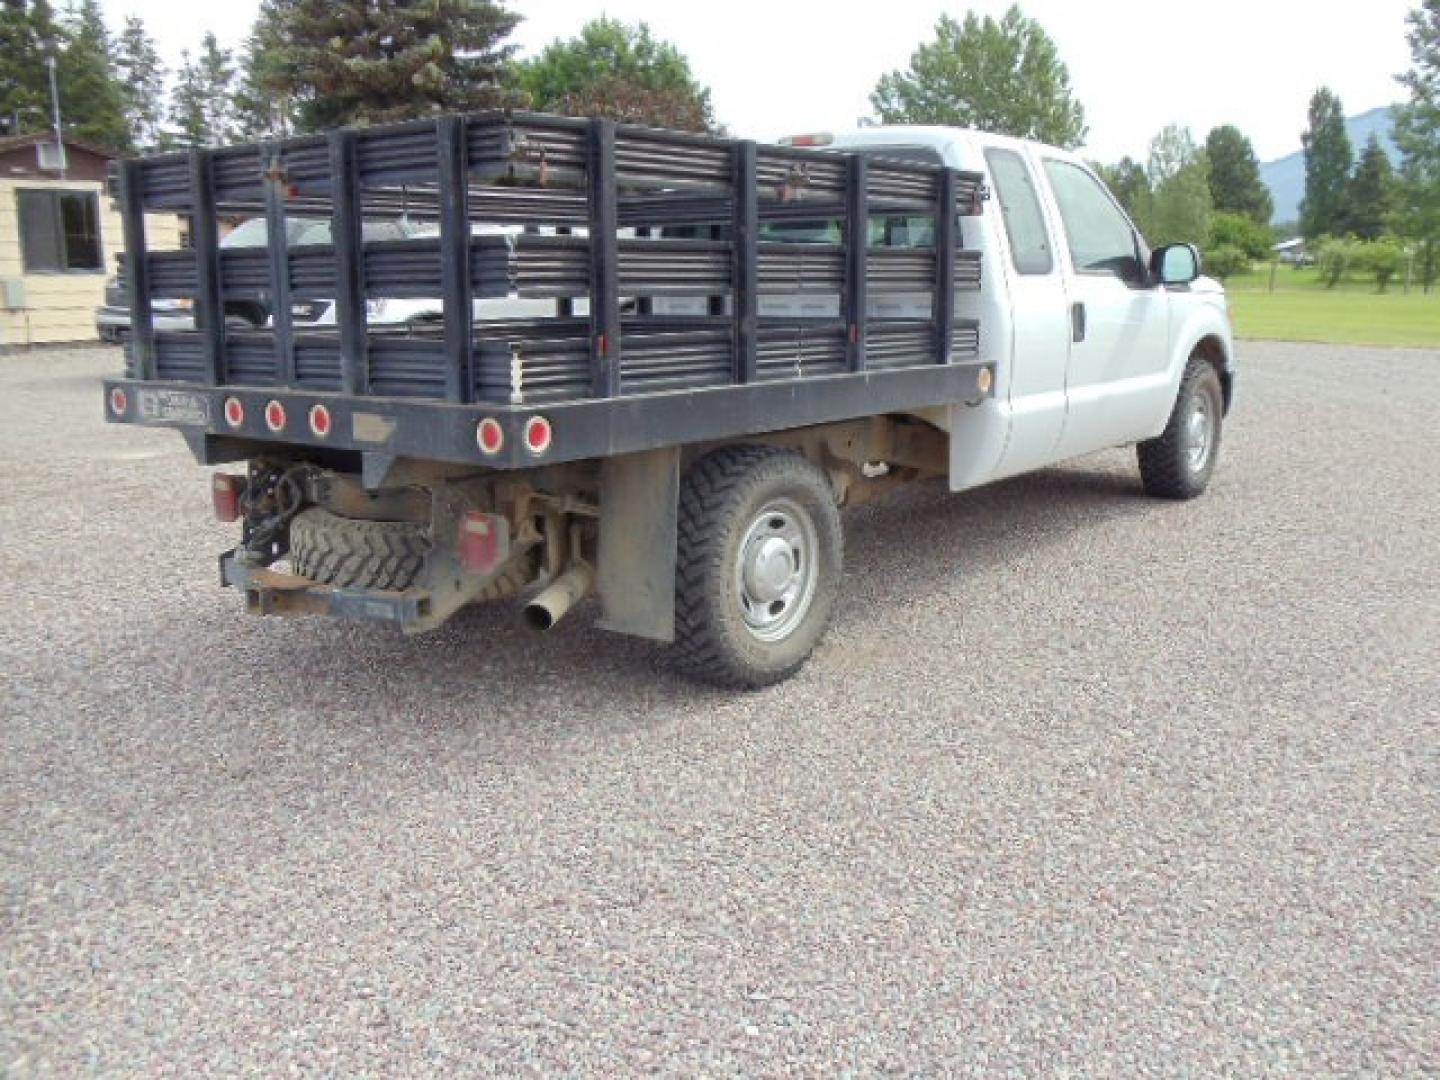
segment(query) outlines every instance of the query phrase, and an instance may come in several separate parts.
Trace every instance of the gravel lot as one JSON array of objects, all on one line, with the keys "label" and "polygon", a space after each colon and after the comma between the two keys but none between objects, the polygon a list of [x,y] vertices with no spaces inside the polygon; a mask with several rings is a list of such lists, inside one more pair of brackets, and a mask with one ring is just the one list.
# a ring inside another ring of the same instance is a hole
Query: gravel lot
[{"label": "gravel lot", "polygon": [[0,356],[0,1075],[336,1072],[340,1074],[730,1072],[1433,1073],[1440,1068],[1440,481],[1440,353],[1251,344],[1220,471],[1209,497],[1185,506],[1143,500],[1130,454],[1114,452],[960,497],[925,487],[849,514],[848,580],[835,627],[813,662],[787,686],[736,697],[674,680],[646,644],[603,634],[578,616],[538,644],[505,609],[478,611],[420,640],[368,625],[249,619],[213,579],[230,530],[209,520],[207,481],[173,434],[105,427],[97,381],[119,358],[102,348]]}]

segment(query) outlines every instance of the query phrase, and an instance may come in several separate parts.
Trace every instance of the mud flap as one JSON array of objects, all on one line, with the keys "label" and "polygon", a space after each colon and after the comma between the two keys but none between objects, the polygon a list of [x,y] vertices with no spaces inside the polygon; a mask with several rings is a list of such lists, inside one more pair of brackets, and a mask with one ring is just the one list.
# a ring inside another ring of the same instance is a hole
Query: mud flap
[{"label": "mud flap", "polygon": [[598,625],[609,630],[663,642],[673,641],[680,453],[676,447],[606,458],[601,467],[601,505],[597,587],[604,611]]}]

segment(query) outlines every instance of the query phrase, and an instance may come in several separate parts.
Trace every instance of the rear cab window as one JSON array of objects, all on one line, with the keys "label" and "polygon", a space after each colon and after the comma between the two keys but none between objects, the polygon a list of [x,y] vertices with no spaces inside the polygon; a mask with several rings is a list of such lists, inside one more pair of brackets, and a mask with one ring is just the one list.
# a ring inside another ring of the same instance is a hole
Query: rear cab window
[{"label": "rear cab window", "polygon": [[1012,263],[1017,273],[1024,275],[1042,275],[1051,273],[1054,267],[1052,248],[1029,167],[1018,152],[992,147],[984,152],[995,188],[1010,249]]},{"label": "rear cab window", "polygon": [[[929,249],[934,247],[934,220],[932,215],[873,215],[868,219],[867,246],[873,248]],[[844,242],[844,222],[837,218],[762,223],[759,239],[772,242],[840,244]],[[893,161],[907,163],[919,163],[939,166],[944,164],[942,156],[933,148],[921,146],[895,145],[894,146],[844,147],[845,152],[859,154],[874,162]]]}]

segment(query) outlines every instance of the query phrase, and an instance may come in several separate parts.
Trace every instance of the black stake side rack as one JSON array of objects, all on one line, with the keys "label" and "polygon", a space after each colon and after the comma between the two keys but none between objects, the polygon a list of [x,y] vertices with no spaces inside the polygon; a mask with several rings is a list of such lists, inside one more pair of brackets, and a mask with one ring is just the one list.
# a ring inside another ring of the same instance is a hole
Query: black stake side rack
[{"label": "black stake side rack", "polygon": [[[473,437],[478,419],[495,418],[513,435],[542,407],[556,435],[546,460],[572,459],[982,398],[992,380],[979,362],[979,326],[954,314],[955,291],[980,288],[980,255],[962,246],[961,219],[981,212],[985,195],[980,175],[918,162],[779,146],[545,115],[481,113],[249,145],[127,159],[117,172],[131,320],[126,379],[112,381],[111,420],[197,428],[230,446],[276,440],[507,466],[530,464],[517,437],[486,458]],[[442,298],[444,317],[432,327],[400,334],[366,324],[367,300]],[[179,251],[147,251],[143,215],[170,211],[190,218],[194,247]],[[934,242],[914,247],[871,246],[871,221],[896,216],[929,218]],[[319,402],[336,415],[328,431],[269,430],[261,418],[271,400],[298,416]],[[474,301],[553,298],[553,318],[476,319]],[[834,315],[809,318],[764,316],[763,297],[833,295]],[[253,216],[268,220],[267,246],[229,249],[219,245],[219,221]],[[929,295],[929,318],[867,318],[871,296]],[[836,222],[838,243],[791,243],[769,238],[772,224]],[[152,300],[192,299],[196,330],[156,331]],[[226,326],[227,302],[263,298],[274,316],[263,330]],[[367,241],[367,223],[402,218],[437,226],[422,237]],[[295,325],[292,304],[333,300],[336,324],[322,330]],[[285,241],[294,219],[329,222],[329,243],[291,246]],[[656,299],[705,298],[698,315],[666,314]],[[246,421],[226,426],[225,403],[238,400]]]}]

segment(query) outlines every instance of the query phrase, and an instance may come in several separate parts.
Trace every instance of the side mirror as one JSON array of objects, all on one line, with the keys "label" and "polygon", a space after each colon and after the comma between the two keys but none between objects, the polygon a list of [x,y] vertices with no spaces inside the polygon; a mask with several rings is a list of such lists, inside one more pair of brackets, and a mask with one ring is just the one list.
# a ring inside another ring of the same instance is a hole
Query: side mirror
[{"label": "side mirror", "polygon": [[1152,253],[1150,264],[1152,278],[1165,285],[1187,285],[1201,275],[1201,258],[1198,250],[1194,245],[1187,243],[1175,243],[1160,248]]}]

